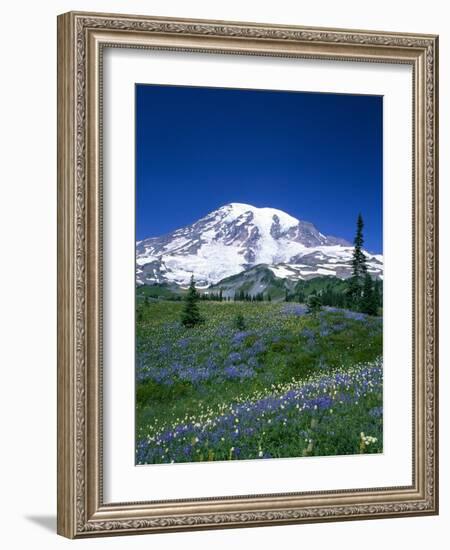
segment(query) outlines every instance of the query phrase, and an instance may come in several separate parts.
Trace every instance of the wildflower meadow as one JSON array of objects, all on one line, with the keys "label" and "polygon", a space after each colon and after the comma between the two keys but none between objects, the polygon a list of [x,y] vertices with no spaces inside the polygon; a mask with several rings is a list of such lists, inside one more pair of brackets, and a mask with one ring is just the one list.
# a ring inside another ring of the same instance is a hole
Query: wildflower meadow
[{"label": "wildflower meadow", "polygon": [[137,302],[136,338],[136,463],[141,464],[340,455],[382,452],[383,432],[383,407],[382,318],[344,309],[325,307],[313,312],[301,303],[247,302],[203,302],[199,305],[202,322],[190,328],[181,322],[183,306],[180,302],[156,299]]}]

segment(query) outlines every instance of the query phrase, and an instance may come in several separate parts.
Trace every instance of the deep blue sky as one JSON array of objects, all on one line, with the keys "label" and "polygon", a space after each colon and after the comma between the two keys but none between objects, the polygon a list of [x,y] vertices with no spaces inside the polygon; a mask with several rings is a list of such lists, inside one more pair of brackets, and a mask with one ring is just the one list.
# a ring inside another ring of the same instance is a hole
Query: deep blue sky
[{"label": "deep blue sky", "polygon": [[215,209],[230,202],[240,202],[281,209],[298,218],[312,222],[321,232],[353,240],[357,214],[361,211],[364,221],[365,248],[373,252],[382,252],[382,96],[372,96],[146,85],[137,84],[136,89],[136,239],[161,235],[193,222]]}]

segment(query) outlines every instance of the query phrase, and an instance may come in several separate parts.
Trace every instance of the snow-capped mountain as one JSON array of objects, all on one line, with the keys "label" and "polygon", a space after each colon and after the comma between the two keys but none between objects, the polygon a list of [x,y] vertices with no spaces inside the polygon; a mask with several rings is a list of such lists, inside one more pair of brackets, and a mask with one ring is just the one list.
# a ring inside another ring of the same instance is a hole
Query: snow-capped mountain
[{"label": "snow-capped mountain", "polygon": [[[258,208],[247,204],[230,203],[214,211],[192,224],[160,237],[152,237],[136,242],[136,284],[171,283],[186,287],[193,273],[198,287],[206,287],[260,264],[267,266],[277,278],[294,280],[307,279],[318,276],[331,275],[341,278],[346,278],[351,275],[352,245],[343,239],[322,234],[312,223],[299,220],[280,210],[269,208]],[[382,278],[383,266],[383,256],[366,253],[368,270],[374,277]]]}]

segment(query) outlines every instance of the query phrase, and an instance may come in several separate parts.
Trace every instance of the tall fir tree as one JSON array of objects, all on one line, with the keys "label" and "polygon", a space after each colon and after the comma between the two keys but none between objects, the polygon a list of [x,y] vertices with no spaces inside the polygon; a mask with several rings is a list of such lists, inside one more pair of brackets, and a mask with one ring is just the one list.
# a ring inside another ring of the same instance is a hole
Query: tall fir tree
[{"label": "tall fir tree", "polygon": [[363,230],[364,224],[362,214],[358,213],[356,233],[354,241],[354,248],[352,262],[353,272],[353,276],[360,278],[364,277],[367,271],[366,258],[364,254],[362,249],[364,241],[363,236]]},{"label": "tall fir tree", "polygon": [[198,305],[198,303],[200,296],[197,290],[196,291],[194,276],[192,275],[189,287],[186,296],[185,301],[185,305],[183,310],[181,319],[182,323],[185,327],[193,327],[203,322]]},{"label": "tall fir tree", "polygon": [[313,292],[308,296],[307,303],[307,308],[308,313],[315,314],[321,310],[322,305],[322,301],[320,296],[315,292]]},{"label": "tall fir tree", "polygon": [[235,325],[237,329],[241,331],[245,330],[246,326],[245,320],[243,315],[242,312],[240,312],[236,315],[235,320]]},{"label": "tall fir tree", "polygon": [[370,275],[367,272],[364,277],[364,281],[360,307],[361,311],[370,315],[376,315],[378,310],[378,302],[376,292],[376,288],[374,283]]},{"label": "tall fir tree", "polygon": [[348,305],[351,309],[360,309],[363,292],[364,282],[367,271],[366,258],[363,251],[363,245],[364,241],[363,236],[363,232],[364,222],[361,214],[359,212],[357,220],[356,234],[354,240],[354,249],[352,259],[352,266],[353,270],[352,275],[349,280],[348,293],[349,302]]}]

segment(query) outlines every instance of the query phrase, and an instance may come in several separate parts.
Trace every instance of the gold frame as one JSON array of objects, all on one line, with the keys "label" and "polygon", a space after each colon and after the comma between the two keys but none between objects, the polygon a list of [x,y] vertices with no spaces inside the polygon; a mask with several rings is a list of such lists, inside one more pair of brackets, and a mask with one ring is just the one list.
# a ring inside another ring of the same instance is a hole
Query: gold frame
[{"label": "gold frame", "polygon": [[[437,194],[438,36],[428,35],[300,27],[246,23],[71,12],[58,16],[58,520],[57,533],[71,538],[170,531],[438,514],[438,359]],[[414,398],[413,431],[413,482],[411,486],[350,490],[151,502],[104,504],[102,498],[102,200],[101,114],[102,49],[107,46],[309,58],[410,64],[413,68],[413,279],[413,394]]]}]

